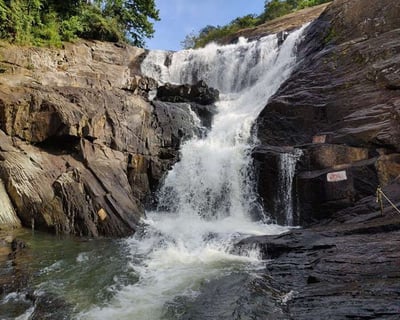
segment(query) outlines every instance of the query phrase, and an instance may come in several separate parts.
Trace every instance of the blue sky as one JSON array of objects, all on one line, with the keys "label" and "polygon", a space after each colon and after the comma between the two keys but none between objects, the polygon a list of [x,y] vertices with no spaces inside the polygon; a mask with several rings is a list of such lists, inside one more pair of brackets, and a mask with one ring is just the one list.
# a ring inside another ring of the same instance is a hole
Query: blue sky
[{"label": "blue sky", "polygon": [[265,0],[171,0],[155,0],[157,7],[160,11],[160,15],[161,21],[155,23],[155,33],[153,38],[146,41],[146,47],[150,49],[154,49],[177,50],[182,49],[180,43],[185,37],[185,36],[193,31],[196,32],[207,25],[223,25],[240,16],[253,13],[260,14],[263,10]]}]

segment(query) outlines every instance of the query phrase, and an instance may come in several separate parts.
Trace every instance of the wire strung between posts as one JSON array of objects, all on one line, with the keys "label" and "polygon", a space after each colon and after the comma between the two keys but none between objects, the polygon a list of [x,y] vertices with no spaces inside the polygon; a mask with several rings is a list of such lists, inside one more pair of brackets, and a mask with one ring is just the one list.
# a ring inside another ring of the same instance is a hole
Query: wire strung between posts
[{"label": "wire strung between posts", "polygon": [[377,199],[376,201],[380,203],[381,207],[381,212],[383,215],[383,211],[382,196],[383,196],[396,211],[400,214],[400,210],[399,209],[386,195],[379,186],[377,189]]}]

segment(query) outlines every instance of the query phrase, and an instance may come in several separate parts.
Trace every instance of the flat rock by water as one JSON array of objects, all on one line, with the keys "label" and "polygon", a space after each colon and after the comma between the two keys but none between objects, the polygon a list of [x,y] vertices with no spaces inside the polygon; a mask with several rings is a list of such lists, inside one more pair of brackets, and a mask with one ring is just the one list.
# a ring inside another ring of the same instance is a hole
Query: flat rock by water
[{"label": "flat rock by water", "polygon": [[[280,236],[262,236],[245,239],[238,244],[239,248],[257,245],[261,248],[265,259],[270,259],[265,270],[268,286],[280,292],[282,296],[289,294],[285,303],[276,299],[276,305],[280,307],[285,315],[284,319],[398,319],[400,312],[399,305],[400,284],[400,214],[387,205],[383,216],[379,210],[374,198],[370,197],[358,203],[353,210],[347,209],[336,214],[330,219],[309,228],[295,230]],[[398,196],[400,184],[397,183],[384,191],[392,198]]]}]

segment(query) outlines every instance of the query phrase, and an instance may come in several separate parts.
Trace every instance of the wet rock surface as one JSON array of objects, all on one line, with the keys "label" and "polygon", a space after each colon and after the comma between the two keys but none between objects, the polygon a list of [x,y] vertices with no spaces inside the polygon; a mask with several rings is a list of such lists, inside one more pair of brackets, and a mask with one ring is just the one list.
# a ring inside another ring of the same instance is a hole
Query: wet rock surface
[{"label": "wet rock surface", "polygon": [[[359,199],[374,194],[379,184],[385,186],[400,174],[398,159],[400,147],[399,96],[395,83],[399,68],[400,29],[400,5],[397,1],[387,0],[367,5],[362,0],[335,0],[306,30],[305,39],[299,49],[299,63],[290,77],[270,100],[257,120],[258,136],[262,145],[254,153],[255,163],[259,181],[258,187],[266,208],[277,220],[282,219],[280,212],[274,212],[274,204],[270,203],[274,196],[268,182],[277,180],[276,161],[282,150],[271,152],[271,147],[280,148],[288,146],[302,150],[303,155],[299,159],[293,188],[296,198],[295,209],[299,224],[306,225],[324,218],[341,209],[353,206]],[[273,168],[267,168],[271,162]]]},{"label": "wet rock surface", "polygon": [[34,310],[29,319],[36,320],[46,320],[44,319],[53,320],[66,320],[70,319],[73,310],[73,306],[69,305],[66,301],[60,298],[53,295],[47,294],[43,294],[39,295],[31,295],[30,298],[32,299],[34,306]]},{"label": "wet rock surface", "polygon": [[[400,312],[399,306],[400,282],[400,254],[398,250],[400,242],[400,214],[386,203],[383,216],[374,197],[367,197],[358,202],[353,208],[337,212],[329,219],[306,229],[300,229],[278,236],[262,236],[245,239],[238,244],[239,248],[257,245],[262,251],[265,259],[271,259],[267,264],[264,276],[267,280],[267,286],[276,291],[278,296],[287,296],[287,301],[275,299],[276,305],[281,307],[285,319],[398,319]],[[398,206],[400,203],[400,186],[398,182],[387,187],[384,191]]]},{"label": "wet rock surface", "polygon": [[400,3],[388,0],[367,4],[360,0],[335,0],[306,31],[305,40],[299,49],[300,63],[291,76],[271,99],[257,120],[258,133],[261,143],[253,152],[258,187],[264,206],[276,221],[282,221],[286,213],[277,211],[277,199],[274,184],[282,173],[279,163],[281,156],[298,150],[301,154],[297,162],[292,192],[296,223],[308,227],[294,230],[284,235],[255,237],[242,240],[237,249],[258,246],[268,261],[264,274],[268,286],[284,296],[285,303],[278,299],[273,300],[281,308],[285,319],[398,319],[400,315],[399,301],[400,287],[400,215],[387,200],[383,198],[383,215],[376,199],[376,192],[379,186],[396,207],[400,207],[399,160],[399,96],[396,83],[399,66]]},{"label": "wet rock surface", "polygon": [[201,294],[192,300],[185,298],[180,298],[176,299],[167,306],[165,315],[168,319],[193,320],[198,320],[207,319],[212,320],[217,319],[236,320],[241,319],[245,320],[256,319],[275,320],[288,319],[276,301],[280,299],[279,292],[269,285],[269,277],[261,274],[250,274],[234,273],[230,275],[224,276],[217,280],[209,282],[202,287]]},{"label": "wet rock surface", "polygon": [[4,231],[2,231],[0,237],[0,275],[1,273],[0,282],[0,293],[1,297],[5,297],[8,293],[19,290],[25,287],[27,283],[29,276],[24,269],[19,266],[19,262],[21,257],[26,251],[26,244],[22,241],[13,237],[8,235],[6,237]]},{"label": "wet rock surface", "polygon": [[204,81],[200,81],[193,85],[185,84],[187,85],[178,85],[168,84],[158,87],[156,98],[162,101],[175,102],[195,102],[202,105],[209,105],[215,103],[219,98],[219,94],[218,90],[208,87]]},{"label": "wet rock surface", "polygon": [[181,85],[166,84],[158,88],[156,98],[158,100],[168,102],[183,103],[185,102],[190,104],[191,108],[196,114],[200,118],[202,126],[210,129],[212,124],[212,119],[216,112],[216,107],[214,104],[219,98],[219,91],[213,88],[211,88],[202,80],[195,83],[197,84],[191,85],[187,84]]}]

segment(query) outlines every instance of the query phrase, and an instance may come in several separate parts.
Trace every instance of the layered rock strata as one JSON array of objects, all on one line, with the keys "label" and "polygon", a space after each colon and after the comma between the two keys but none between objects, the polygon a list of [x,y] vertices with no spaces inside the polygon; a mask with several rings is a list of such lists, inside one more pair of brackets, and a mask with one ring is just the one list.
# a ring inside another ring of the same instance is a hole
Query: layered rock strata
[{"label": "layered rock strata", "polygon": [[[17,221],[16,214],[24,226],[55,232],[94,237],[99,236],[122,236],[133,233],[144,212],[144,206],[147,196],[156,189],[165,172],[178,160],[180,142],[200,132],[189,104],[157,101],[151,102],[147,98],[150,91],[156,90],[158,86],[154,80],[140,76],[139,66],[146,53],[141,49],[115,44],[95,42],[81,42],[76,44],[66,44],[64,49],[23,48],[5,45],[0,48],[1,63],[0,88],[0,174],[1,198],[7,201],[8,207],[3,209]],[[203,82],[200,86],[193,86],[193,92],[198,88],[210,90]],[[196,104],[200,93],[189,98]],[[216,100],[208,99],[210,105]]]},{"label": "layered rock strata", "polygon": [[[374,197],[370,196],[358,201],[354,207],[344,209],[333,214],[330,219],[321,221],[318,226],[305,229],[300,229],[278,236],[263,236],[248,238],[237,244],[237,250],[257,246],[263,251],[263,257],[268,261],[264,274],[260,277],[265,293],[258,304],[268,307],[276,319],[398,319],[400,310],[398,300],[400,292],[400,254],[397,249],[400,243],[400,215],[392,206],[387,206],[382,213]],[[400,199],[400,185],[398,179],[383,190],[387,196],[393,199]],[[256,286],[252,291],[253,295],[260,296]]]},{"label": "layered rock strata", "polygon": [[265,205],[279,222],[283,213],[274,211],[271,201],[274,197],[270,184],[278,174],[274,164],[287,146],[303,150],[303,154],[298,163],[293,192],[298,202],[297,222],[304,225],[328,216],[338,210],[352,205],[358,200],[375,193],[378,185],[385,186],[400,174],[400,117],[399,79],[400,69],[400,4],[396,1],[388,0],[367,4],[360,0],[335,0],[307,30],[304,41],[299,50],[299,64],[290,77],[270,100],[257,120],[258,136],[262,144],[255,152],[256,166],[259,173],[259,189]]}]

